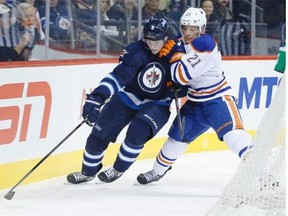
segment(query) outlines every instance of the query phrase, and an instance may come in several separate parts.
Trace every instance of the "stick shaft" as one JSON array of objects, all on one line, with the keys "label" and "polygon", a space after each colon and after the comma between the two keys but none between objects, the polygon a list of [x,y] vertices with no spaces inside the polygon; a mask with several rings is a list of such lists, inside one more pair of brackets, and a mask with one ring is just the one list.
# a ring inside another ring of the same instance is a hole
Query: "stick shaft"
[{"label": "stick shaft", "polygon": [[180,137],[183,138],[184,134],[184,128],[180,112],[180,108],[178,98],[175,98],[175,103],[177,115],[177,117],[179,128]]},{"label": "stick shaft", "polygon": [[179,131],[181,139],[183,138],[184,134],[184,123],[185,119],[183,117],[183,119],[181,118],[180,109],[179,100],[177,92],[173,87],[172,90],[173,94],[174,92],[175,102],[176,109],[177,115],[177,119],[179,127]]},{"label": "stick shaft", "polygon": [[[9,197],[9,194],[12,194],[13,190],[27,178],[35,169],[47,159],[50,155],[66,141],[69,137],[81,127],[86,120],[85,118],[80,124],[79,124],[59,143],[47,154],[28,172],[12,187],[4,197]],[[14,195],[13,193],[12,197]],[[11,196],[10,200],[12,198]]]}]

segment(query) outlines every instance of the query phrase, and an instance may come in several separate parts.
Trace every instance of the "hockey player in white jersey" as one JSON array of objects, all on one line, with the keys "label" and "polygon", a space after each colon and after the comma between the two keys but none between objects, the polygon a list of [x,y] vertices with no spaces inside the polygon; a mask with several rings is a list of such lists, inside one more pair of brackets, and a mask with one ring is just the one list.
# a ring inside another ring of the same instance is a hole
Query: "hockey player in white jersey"
[{"label": "hockey player in white jersey", "polygon": [[[251,137],[244,129],[240,114],[236,103],[236,99],[232,94],[232,90],[226,79],[222,70],[221,55],[214,39],[210,35],[205,34],[206,18],[205,12],[200,8],[191,8],[186,9],[180,20],[181,28],[181,37],[179,41],[175,40],[168,41],[160,53],[163,58],[167,58],[171,64],[171,76],[173,81],[188,88],[187,95],[188,100],[180,110],[180,117],[185,120],[185,125],[183,135],[180,134],[179,129],[180,125],[176,117],[168,133],[169,136],[156,158],[153,169],[145,173],[138,175],[137,180],[140,184],[145,184],[156,181],[163,177],[175,161],[186,149],[187,145],[194,141],[196,138],[212,127],[217,134],[219,140],[224,141],[232,151],[240,157],[250,144]],[[181,47],[185,46],[186,53],[181,52]]]}]

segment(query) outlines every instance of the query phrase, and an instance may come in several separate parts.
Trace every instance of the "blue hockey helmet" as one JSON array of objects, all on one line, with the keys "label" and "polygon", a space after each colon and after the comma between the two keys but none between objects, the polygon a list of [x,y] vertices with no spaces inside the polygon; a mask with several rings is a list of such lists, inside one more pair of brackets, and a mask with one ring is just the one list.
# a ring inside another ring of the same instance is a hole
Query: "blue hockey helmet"
[{"label": "blue hockey helmet", "polygon": [[148,21],[144,24],[143,31],[143,38],[146,39],[155,41],[158,40],[164,39],[168,34],[169,25],[167,20],[165,18],[158,16],[152,16],[152,17],[148,19]]}]

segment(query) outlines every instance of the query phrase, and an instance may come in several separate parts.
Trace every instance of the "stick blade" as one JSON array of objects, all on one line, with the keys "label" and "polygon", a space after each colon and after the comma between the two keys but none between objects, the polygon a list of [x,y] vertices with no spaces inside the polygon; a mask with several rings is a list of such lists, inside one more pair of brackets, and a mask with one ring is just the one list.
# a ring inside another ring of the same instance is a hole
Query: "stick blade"
[{"label": "stick blade", "polygon": [[4,197],[5,199],[10,200],[12,199],[15,193],[15,191],[9,191]]}]

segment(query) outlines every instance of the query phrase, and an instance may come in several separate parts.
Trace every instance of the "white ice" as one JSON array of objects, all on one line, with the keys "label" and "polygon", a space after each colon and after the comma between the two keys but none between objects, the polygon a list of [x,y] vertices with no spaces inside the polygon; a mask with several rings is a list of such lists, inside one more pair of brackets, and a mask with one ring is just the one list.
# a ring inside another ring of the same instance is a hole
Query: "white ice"
[{"label": "white ice", "polygon": [[[129,215],[134,216],[143,215],[147,216],[170,215],[204,216],[219,198],[223,189],[232,177],[237,169],[240,160],[235,154],[227,150],[225,151],[219,151],[187,154],[180,157],[164,178],[157,182],[147,185],[138,185],[136,179],[137,175],[151,169],[153,165],[154,159],[136,161],[122,177],[113,183],[105,184],[95,184],[95,180],[90,182],[78,185],[72,185],[67,183],[66,176],[51,179],[26,185],[21,185],[16,187],[14,196],[12,200],[5,200],[4,195],[11,189],[0,190],[0,216],[6,216],[19,215],[23,216],[62,215],[77,215],[81,216],[100,215]],[[46,166],[44,162],[41,166]]]}]

